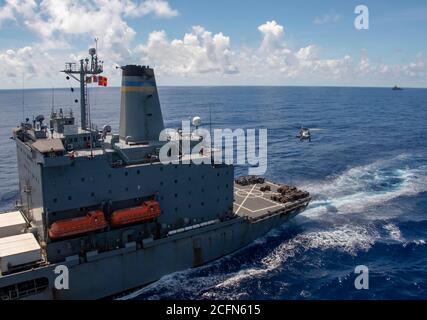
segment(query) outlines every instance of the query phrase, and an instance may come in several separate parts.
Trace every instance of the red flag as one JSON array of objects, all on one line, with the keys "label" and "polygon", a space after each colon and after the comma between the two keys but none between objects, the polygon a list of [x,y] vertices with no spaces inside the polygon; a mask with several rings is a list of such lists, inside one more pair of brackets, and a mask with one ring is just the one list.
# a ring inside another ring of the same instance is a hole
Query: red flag
[{"label": "red flag", "polygon": [[107,86],[107,82],[108,82],[107,78],[102,76],[99,76],[98,79],[98,85],[101,86]]}]

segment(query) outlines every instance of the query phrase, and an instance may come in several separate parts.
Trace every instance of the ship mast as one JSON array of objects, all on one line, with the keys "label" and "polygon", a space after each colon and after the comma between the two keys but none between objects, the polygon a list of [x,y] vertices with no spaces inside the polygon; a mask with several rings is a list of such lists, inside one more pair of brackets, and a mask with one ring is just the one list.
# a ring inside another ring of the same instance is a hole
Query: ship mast
[{"label": "ship mast", "polygon": [[[79,67],[75,62],[69,62],[65,64],[65,69],[61,72],[63,72],[74,79],[79,82],[80,86],[80,100],[81,126],[82,130],[87,130],[88,126],[87,101],[87,94],[88,96],[87,87],[87,75],[97,75],[103,73],[103,61],[98,60],[97,52],[96,48],[90,48],[89,51],[90,58],[81,59]],[[97,39],[95,39],[96,47],[97,47]]]}]

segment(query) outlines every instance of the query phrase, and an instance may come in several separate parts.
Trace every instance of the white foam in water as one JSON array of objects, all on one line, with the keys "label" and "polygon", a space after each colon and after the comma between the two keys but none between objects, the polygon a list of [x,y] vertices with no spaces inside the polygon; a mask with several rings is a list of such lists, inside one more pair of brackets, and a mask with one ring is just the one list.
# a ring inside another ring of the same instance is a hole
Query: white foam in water
[{"label": "white foam in water", "polygon": [[[310,221],[320,221],[325,229],[308,230],[280,244],[259,261],[248,261],[248,266],[243,266],[240,271],[225,273],[219,267],[224,263],[224,258],[206,266],[175,273],[164,277],[151,285],[123,298],[126,299],[134,298],[143,293],[155,293],[149,298],[159,299],[157,293],[161,292],[160,297],[171,297],[183,291],[205,298],[218,299],[245,297],[245,292],[233,292],[241,282],[273,275],[298,255],[314,249],[321,250],[334,250],[352,255],[369,250],[381,237],[371,220],[385,220],[385,224],[381,227],[387,232],[387,239],[407,244],[399,228],[394,223],[386,222],[391,218],[389,210],[377,209],[381,205],[400,196],[411,196],[427,190],[427,168],[423,166],[416,168],[405,167],[404,162],[412,156],[404,154],[391,159],[378,161],[371,164],[355,167],[348,170],[330,180],[321,182],[308,184],[301,187],[308,190],[313,195],[313,200],[308,208],[301,215]],[[264,247],[270,237],[280,237],[282,233],[277,230],[254,242],[253,247]],[[338,217],[356,213],[358,218],[357,224],[350,217],[343,222]],[[209,268],[207,276],[199,276],[201,268]],[[418,245],[424,245],[426,240],[421,239],[409,242]],[[332,224],[323,223],[327,217],[333,220]]]},{"label": "white foam in water", "polygon": [[[173,296],[184,290],[196,295],[203,290],[211,288],[211,290],[204,292],[201,296],[205,298],[225,299],[230,298],[229,293],[217,290],[220,289],[233,289],[241,283],[247,280],[251,280],[264,277],[279,269],[290,259],[311,249],[316,249],[323,250],[332,249],[354,255],[359,251],[366,251],[373,245],[379,236],[375,231],[360,226],[344,225],[338,228],[329,230],[306,232],[282,243],[260,261],[259,265],[242,269],[237,272],[216,274],[214,271],[208,276],[199,276],[196,274],[201,272],[201,268],[177,272],[166,276],[154,283],[121,299],[131,299],[145,293],[162,291],[161,297],[166,298],[169,296]],[[154,300],[159,298],[158,294],[154,294],[149,297]],[[225,261],[223,259],[213,263],[219,265]],[[212,268],[212,264],[202,267],[203,268]],[[232,297],[236,300],[236,294],[240,294],[233,292]],[[277,234],[270,234],[269,237],[280,236]],[[241,292],[242,298],[246,295]]]},{"label": "white foam in water", "polygon": [[402,235],[400,229],[394,224],[392,223],[390,223],[383,226],[383,228],[387,231],[388,231],[390,238],[395,241],[402,242],[406,240],[402,237]]},{"label": "white foam in water", "polygon": [[261,260],[261,266],[241,270],[236,273],[232,274],[226,279],[215,286],[215,288],[232,288],[243,281],[270,274],[285,264],[289,259],[294,257],[298,253],[303,253],[311,249],[317,249],[322,250],[333,249],[353,255],[362,250],[367,251],[375,242],[379,235],[375,232],[359,226],[344,225],[338,228],[330,230],[309,232],[301,234],[281,244],[269,254]]},{"label": "white foam in water", "polygon": [[[348,170],[332,180],[308,184],[302,187],[308,190],[312,194],[314,199],[307,210],[300,215],[315,219],[329,212],[332,207],[337,214],[360,213],[364,213],[365,209],[379,205],[401,196],[408,196],[415,195],[421,192],[427,191],[427,169],[423,167],[413,169],[405,167],[404,168],[392,169],[396,164],[402,166],[400,162],[409,156],[405,155],[401,155],[390,160],[382,160],[368,165],[355,167]],[[381,189],[382,185],[388,182],[396,179],[401,182],[387,189]],[[381,212],[374,216],[371,211],[366,218],[381,219]],[[385,217],[390,218],[390,212],[384,212]]]}]

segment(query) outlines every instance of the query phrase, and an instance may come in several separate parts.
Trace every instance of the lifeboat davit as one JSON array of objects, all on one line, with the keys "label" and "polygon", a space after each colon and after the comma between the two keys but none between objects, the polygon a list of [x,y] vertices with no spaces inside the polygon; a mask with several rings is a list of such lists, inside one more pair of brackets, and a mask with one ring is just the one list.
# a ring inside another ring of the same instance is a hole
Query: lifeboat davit
[{"label": "lifeboat davit", "polygon": [[98,230],[104,229],[108,224],[106,220],[103,212],[98,210],[89,212],[86,216],[62,220],[53,223],[49,229],[49,238],[56,239],[71,236]]},{"label": "lifeboat davit", "polygon": [[161,212],[160,204],[154,200],[144,201],[140,206],[123,209],[117,210],[112,213],[110,221],[111,226],[116,227],[125,225],[144,221],[155,218],[159,216]]}]

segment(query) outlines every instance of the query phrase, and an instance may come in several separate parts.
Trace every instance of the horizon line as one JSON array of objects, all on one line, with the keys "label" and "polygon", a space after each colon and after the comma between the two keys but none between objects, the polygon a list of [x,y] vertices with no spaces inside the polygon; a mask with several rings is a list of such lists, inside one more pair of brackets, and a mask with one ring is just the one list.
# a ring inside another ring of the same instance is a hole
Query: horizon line
[{"label": "horizon line", "polygon": [[[157,87],[173,87],[177,88],[182,87],[184,88],[189,87],[198,87],[202,88],[217,87],[283,87],[314,88],[359,88],[364,89],[362,88],[370,89],[368,88],[387,89],[391,89],[395,86],[388,86],[382,85],[374,86],[352,85],[273,85],[275,84],[270,85],[258,84],[260,85],[253,84],[247,85],[243,84],[229,85],[187,85],[157,85]],[[56,89],[60,90],[65,89],[70,89],[70,87],[31,87],[29,88],[0,88],[0,91],[7,91],[20,90],[18,91],[27,90],[49,90]],[[405,89],[427,89],[427,86],[399,86],[400,88]],[[89,88],[105,89],[105,87],[94,86]],[[109,86],[106,88],[121,88],[121,86]],[[80,90],[80,88],[75,88],[75,90]]]}]

